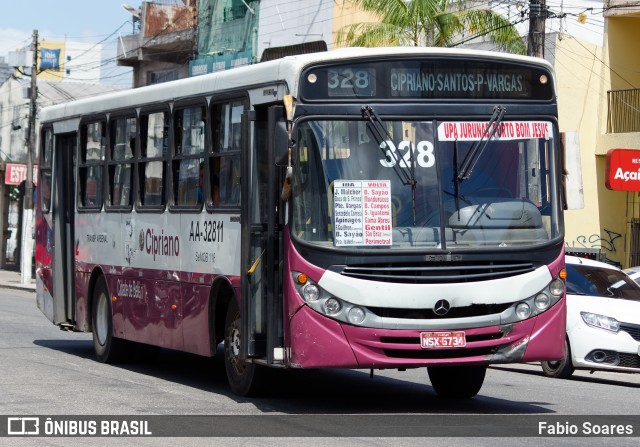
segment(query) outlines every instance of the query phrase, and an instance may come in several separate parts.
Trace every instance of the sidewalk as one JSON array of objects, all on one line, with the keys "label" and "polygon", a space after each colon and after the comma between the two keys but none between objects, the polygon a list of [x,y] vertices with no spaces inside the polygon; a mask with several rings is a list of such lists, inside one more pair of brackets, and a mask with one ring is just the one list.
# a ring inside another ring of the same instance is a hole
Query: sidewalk
[{"label": "sidewalk", "polygon": [[28,291],[35,291],[36,287],[34,278],[30,280],[28,284],[22,284],[22,279],[20,271],[8,270],[0,270],[0,288],[7,288],[23,290]]}]

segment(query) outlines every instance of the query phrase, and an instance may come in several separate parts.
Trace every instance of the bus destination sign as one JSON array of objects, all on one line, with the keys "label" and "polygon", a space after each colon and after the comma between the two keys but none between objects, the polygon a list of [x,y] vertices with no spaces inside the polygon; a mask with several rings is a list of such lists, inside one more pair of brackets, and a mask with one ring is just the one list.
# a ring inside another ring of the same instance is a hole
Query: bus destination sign
[{"label": "bus destination sign", "polygon": [[527,66],[512,63],[481,60],[430,59],[377,61],[310,68],[303,73],[302,96],[307,101],[323,101],[377,99],[472,99],[553,100],[552,76],[543,67]]},{"label": "bus destination sign", "polygon": [[416,69],[390,69],[390,90],[391,96],[398,97],[458,97],[462,95],[466,97],[527,97],[529,93],[525,73],[516,71],[499,71],[475,70],[471,72],[448,70],[423,71]]}]

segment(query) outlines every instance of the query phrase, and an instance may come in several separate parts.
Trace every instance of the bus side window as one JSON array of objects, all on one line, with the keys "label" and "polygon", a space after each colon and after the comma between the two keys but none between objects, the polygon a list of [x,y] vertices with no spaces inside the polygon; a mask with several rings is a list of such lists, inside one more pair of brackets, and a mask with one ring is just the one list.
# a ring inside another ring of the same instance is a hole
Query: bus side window
[{"label": "bus side window", "polygon": [[172,167],[173,171],[173,183],[174,205],[179,207],[198,208],[202,206],[206,189],[204,184],[205,172],[205,165],[203,155],[205,151],[206,132],[206,110],[204,106],[197,105],[176,110],[174,119],[175,123],[174,133],[175,149],[175,154]]},{"label": "bus side window", "polygon": [[106,127],[104,121],[97,121],[81,125],[81,132],[80,154],[79,173],[79,204],[81,208],[85,208],[98,210],[102,207],[103,197],[103,178],[106,138]]},{"label": "bus side window", "polygon": [[135,117],[114,118],[110,123],[111,139],[110,145],[109,170],[109,199],[108,203],[111,207],[124,208],[131,208],[132,186],[133,158],[135,151],[137,123]]},{"label": "bus side window", "polygon": [[142,114],[140,127],[141,141],[139,170],[140,188],[140,207],[163,207],[166,203],[165,187],[166,183],[166,158],[169,152],[169,143],[168,139],[169,129],[168,125],[169,117],[168,112]]},{"label": "bus side window", "polygon": [[51,203],[52,162],[53,142],[53,134],[51,129],[47,129],[44,133],[44,137],[42,141],[42,157],[41,168],[39,171],[40,175],[40,179],[39,183],[40,187],[40,204],[42,213],[47,213],[50,211]]},{"label": "bus side window", "polygon": [[238,207],[240,203],[240,155],[243,142],[242,137],[241,120],[244,109],[244,104],[242,100],[235,100],[225,103],[212,104],[212,121],[213,142],[212,151],[209,155],[210,159],[209,163],[211,174],[211,198],[207,202],[216,207]]}]

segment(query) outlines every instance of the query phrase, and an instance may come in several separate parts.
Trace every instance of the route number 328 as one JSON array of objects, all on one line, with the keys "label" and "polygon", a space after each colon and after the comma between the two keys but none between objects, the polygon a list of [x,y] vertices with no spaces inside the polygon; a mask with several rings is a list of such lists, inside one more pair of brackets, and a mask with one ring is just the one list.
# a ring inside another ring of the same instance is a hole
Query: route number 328
[{"label": "route number 328", "polygon": [[388,140],[379,145],[385,152],[386,158],[380,159],[380,164],[385,167],[394,167],[397,163],[401,168],[411,167],[411,157],[413,156],[415,163],[418,167],[427,168],[434,166],[435,162],[434,146],[432,142],[428,141],[419,141],[414,147],[411,142],[406,140],[400,142],[396,148],[393,141]]}]

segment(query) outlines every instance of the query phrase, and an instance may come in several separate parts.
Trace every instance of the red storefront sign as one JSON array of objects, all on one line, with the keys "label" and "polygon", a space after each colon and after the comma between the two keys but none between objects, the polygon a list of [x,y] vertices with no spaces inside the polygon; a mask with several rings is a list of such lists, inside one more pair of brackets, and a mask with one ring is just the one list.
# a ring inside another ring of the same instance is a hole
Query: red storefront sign
[{"label": "red storefront sign", "polygon": [[607,188],[612,190],[627,191],[640,191],[640,149],[612,149],[608,151],[606,161],[606,176],[605,183]]},{"label": "red storefront sign", "polygon": [[[27,170],[27,166],[23,164],[12,164],[10,163],[6,165],[5,178],[5,185],[20,185],[21,182],[26,179]],[[37,184],[38,165],[33,165],[33,180],[34,184]]]}]

